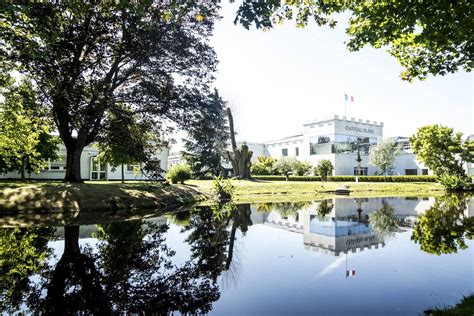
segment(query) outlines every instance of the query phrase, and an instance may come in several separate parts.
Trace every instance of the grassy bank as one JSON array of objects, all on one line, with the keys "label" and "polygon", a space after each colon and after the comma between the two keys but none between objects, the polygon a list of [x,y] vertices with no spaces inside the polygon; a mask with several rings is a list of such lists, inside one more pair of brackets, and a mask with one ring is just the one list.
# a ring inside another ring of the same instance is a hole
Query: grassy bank
[{"label": "grassy bank", "polygon": [[[394,196],[434,196],[444,194],[444,188],[440,185],[436,183],[417,182],[401,183],[372,182],[368,183],[340,182],[322,182],[292,181],[288,182],[280,181],[265,181],[259,180],[255,181],[233,180],[232,181],[236,188],[234,195],[236,202],[243,202],[247,203],[256,202],[274,202],[297,201],[313,200],[323,198],[334,197],[333,191],[339,188],[345,188],[351,191],[350,197],[371,197]],[[186,183],[192,187],[204,193],[210,193],[212,186],[212,180],[191,180]]]},{"label": "grassy bank", "polygon": [[202,200],[206,198],[197,190],[189,186],[171,186],[165,187],[144,182],[134,182],[122,184],[115,182],[87,182],[79,184],[68,184],[60,182],[33,182],[29,183],[13,182],[0,182],[0,210],[2,214],[24,212],[107,212],[130,211],[148,209],[170,209],[192,204]]}]

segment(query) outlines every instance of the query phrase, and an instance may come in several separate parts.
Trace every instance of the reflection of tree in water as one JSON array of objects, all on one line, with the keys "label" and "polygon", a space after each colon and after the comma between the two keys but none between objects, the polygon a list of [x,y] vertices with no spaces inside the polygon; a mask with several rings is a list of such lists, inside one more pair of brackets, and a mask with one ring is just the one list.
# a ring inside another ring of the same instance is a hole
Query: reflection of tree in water
[{"label": "reflection of tree in water", "polygon": [[381,241],[385,241],[390,238],[394,236],[395,232],[399,231],[399,227],[398,220],[396,216],[395,210],[384,198],[382,201],[382,207],[378,210],[374,212],[369,215],[369,222],[372,228],[375,232]]},{"label": "reflection of tree in water", "polygon": [[312,202],[306,201],[300,202],[288,202],[266,203],[262,203],[257,205],[257,212],[268,212],[275,211],[279,213],[282,218],[286,218],[289,216],[293,216],[297,217],[298,213],[297,212],[302,209],[312,204]]},{"label": "reflection of tree in water", "polygon": [[0,311],[5,311],[7,308],[13,311],[17,310],[23,299],[24,295],[31,291],[31,286],[29,278],[33,275],[40,273],[47,268],[47,264],[46,259],[51,256],[52,252],[47,246],[48,241],[53,238],[54,228],[1,228],[0,234]]},{"label": "reflection of tree in water", "polygon": [[431,207],[421,216],[417,220],[414,226],[411,238],[415,243],[419,243],[422,250],[428,253],[440,255],[443,254],[456,253],[458,249],[467,249],[465,238],[472,239],[474,230],[474,217],[469,217],[464,214],[468,202],[471,197],[464,194],[449,194],[436,199],[435,204]]},{"label": "reflection of tree in water", "polygon": [[[28,285],[26,293],[17,292],[20,301],[25,299],[28,307],[36,313],[61,315],[70,314],[108,314],[121,311],[136,313],[152,313],[165,314],[175,310],[184,313],[204,313],[210,310],[213,302],[219,298],[219,290],[215,282],[203,276],[198,265],[190,261],[179,267],[170,262],[175,253],[165,245],[163,235],[167,230],[167,226],[147,225],[143,227],[141,221],[109,224],[101,227],[97,236],[101,239],[97,247],[97,252],[79,248],[79,226],[65,226],[65,246],[63,254],[56,265],[51,266],[48,271],[44,272],[40,281],[35,287]],[[46,252],[44,248],[41,257],[43,265],[46,265]],[[8,309],[14,310],[15,306],[12,301],[6,303]],[[36,247],[36,251],[42,250]],[[10,269],[15,270],[17,266]]]},{"label": "reflection of tree in water", "polygon": [[[32,229],[25,229],[28,233],[22,235],[18,243],[30,243],[31,250],[24,253],[37,254],[35,267],[21,277],[25,282],[21,290],[12,283],[19,284],[14,277],[10,277],[10,283],[2,278],[2,299],[6,309],[12,310],[24,300],[33,312],[48,314],[107,314],[123,311],[131,313],[152,313],[165,314],[175,310],[184,313],[207,313],[212,307],[212,303],[218,299],[220,295],[216,280],[219,275],[231,267],[237,230],[246,231],[251,224],[250,215],[250,205],[240,205],[223,212],[224,216],[216,216],[216,210],[209,207],[195,212],[189,212],[189,223],[185,229],[191,231],[187,240],[191,245],[192,257],[181,266],[174,265],[171,260],[175,253],[165,245],[164,234],[168,228],[139,220],[101,225],[95,236],[99,239],[96,250],[79,247],[79,226],[65,226],[65,249],[57,264],[48,267],[47,258],[51,251],[46,245],[49,235],[43,238],[41,244],[39,236],[35,242],[28,239],[35,233]],[[2,254],[2,276],[10,275],[21,266],[21,262],[15,262],[8,265],[3,264],[10,253],[18,261],[22,261],[20,253],[13,253],[4,247]],[[28,277],[41,272],[41,277],[35,286],[31,286]],[[186,221],[185,214],[181,214],[179,220]],[[2,231],[6,243],[7,233]],[[42,266],[47,271],[40,271]],[[10,299],[6,300],[6,294]]]},{"label": "reflection of tree in water", "polygon": [[[192,253],[192,258],[196,260],[202,268],[201,271],[208,274],[214,281],[224,271],[229,270],[233,259],[236,233],[239,228],[244,234],[252,224],[250,216],[251,213],[250,204],[244,204],[236,205],[230,203],[223,205],[218,205],[210,207],[203,207],[191,214],[186,230],[192,231],[186,240],[190,244]],[[230,231],[227,229],[231,223]]]},{"label": "reflection of tree in water", "polygon": [[317,213],[319,218],[321,219],[323,218],[331,212],[334,206],[332,202],[332,199],[325,199],[320,201],[317,209]]}]

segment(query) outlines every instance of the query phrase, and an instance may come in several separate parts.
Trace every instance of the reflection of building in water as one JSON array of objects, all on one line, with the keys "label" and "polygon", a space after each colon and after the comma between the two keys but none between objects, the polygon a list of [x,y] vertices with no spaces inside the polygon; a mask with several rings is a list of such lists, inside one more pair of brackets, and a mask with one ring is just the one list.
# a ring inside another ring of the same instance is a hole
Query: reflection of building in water
[{"label": "reflection of building in water", "polygon": [[370,213],[380,210],[385,200],[393,209],[401,227],[411,227],[418,216],[435,203],[433,198],[374,198],[368,199],[338,198],[312,203],[292,212],[288,212],[288,207],[282,207],[282,204],[275,204],[271,212],[267,213],[259,212],[253,215],[253,223],[261,223],[302,234],[305,248],[332,254],[337,256],[341,253],[361,251],[365,249],[374,249],[385,246],[368,222]]}]

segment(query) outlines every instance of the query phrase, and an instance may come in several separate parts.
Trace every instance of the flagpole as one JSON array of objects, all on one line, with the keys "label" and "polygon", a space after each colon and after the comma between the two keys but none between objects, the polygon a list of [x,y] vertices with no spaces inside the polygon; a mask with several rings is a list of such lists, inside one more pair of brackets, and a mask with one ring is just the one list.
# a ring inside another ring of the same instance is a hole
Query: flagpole
[{"label": "flagpole", "polygon": [[344,110],[345,110],[344,112],[344,116],[348,117],[347,116],[347,98],[348,98],[346,93],[344,93],[345,106]]}]

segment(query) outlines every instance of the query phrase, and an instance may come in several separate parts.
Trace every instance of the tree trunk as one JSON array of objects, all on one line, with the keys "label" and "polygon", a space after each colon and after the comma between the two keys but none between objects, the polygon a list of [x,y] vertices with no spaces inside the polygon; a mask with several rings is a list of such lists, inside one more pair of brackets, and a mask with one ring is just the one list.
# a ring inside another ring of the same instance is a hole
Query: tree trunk
[{"label": "tree trunk", "polygon": [[25,174],[25,167],[26,163],[24,158],[23,157],[20,170],[21,180],[23,183],[26,179]]},{"label": "tree trunk", "polygon": [[66,169],[65,182],[82,182],[81,173],[81,155],[84,147],[72,146],[67,146],[67,158]]},{"label": "tree trunk", "polygon": [[124,165],[122,162],[121,167],[121,182],[123,183],[125,182],[124,169]]},{"label": "tree trunk", "polygon": [[237,149],[237,144],[236,144],[234,127],[233,122],[233,117],[230,108],[227,108],[227,112],[229,124],[231,140],[232,148],[232,153],[228,152],[227,151],[227,155],[232,164],[234,176],[243,179],[251,179],[250,168],[251,164],[250,162],[252,155],[252,151],[250,151],[247,145],[242,145],[240,149]]},{"label": "tree trunk", "polygon": [[64,249],[64,253],[68,255],[72,254],[76,254],[80,253],[79,242],[79,228],[80,226],[75,225],[73,226],[64,226],[64,236],[65,240]]}]

